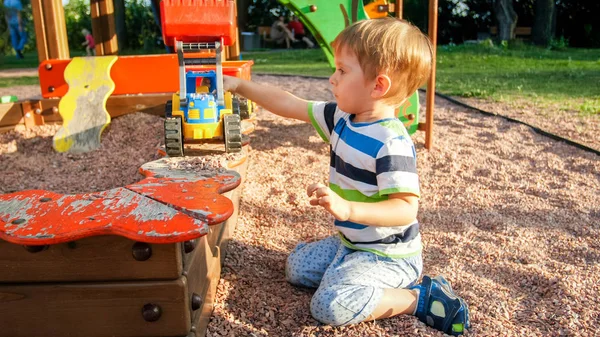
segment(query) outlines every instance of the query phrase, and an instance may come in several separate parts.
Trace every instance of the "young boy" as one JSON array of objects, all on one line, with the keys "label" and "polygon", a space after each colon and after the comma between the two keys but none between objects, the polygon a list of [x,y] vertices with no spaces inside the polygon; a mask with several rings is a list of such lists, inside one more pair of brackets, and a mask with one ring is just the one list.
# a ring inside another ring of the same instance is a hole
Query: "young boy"
[{"label": "young boy", "polygon": [[88,30],[84,28],[81,32],[85,39],[85,41],[81,45],[86,47],[86,55],[89,56],[95,56],[95,42],[93,37],[89,30]]},{"label": "young boy", "polygon": [[338,234],[316,242],[299,244],[287,259],[286,278],[294,285],[318,288],[311,301],[311,312],[314,318],[324,323],[337,326],[384,318],[402,314],[413,314],[425,323],[446,333],[460,335],[469,327],[468,308],[465,302],[455,295],[449,283],[442,277],[424,276],[420,284],[415,284],[422,272],[421,239],[417,219],[419,192],[415,148],[404,126],[395,116],[395,109],[424,83],[430,74],[432,62],[432,47],[426,36],[408,22],[390,18],[360,21],[344,29],[333,43],[337,71],[329,79],[336,102],[309,102],[277,89],[230,77],[225,78],[225,89],[244,96],[276,114],[312,123],[318,133],[330,146],[330,176],[329,187],[317,182],[307,187],[311,205],[322,207],[334,216]]}]

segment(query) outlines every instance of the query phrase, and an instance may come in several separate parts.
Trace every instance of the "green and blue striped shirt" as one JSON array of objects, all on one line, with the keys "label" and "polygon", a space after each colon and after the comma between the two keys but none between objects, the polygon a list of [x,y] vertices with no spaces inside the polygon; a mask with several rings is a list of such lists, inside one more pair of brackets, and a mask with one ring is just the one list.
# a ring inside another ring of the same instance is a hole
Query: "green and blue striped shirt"
[{"label": "green and blue striped shirt", "polygon": [[[400,193],[409,193],[420,196],[419,183],[416,165],[416,153],[414,145],[402,122],[396,118],[386,119],[371,123],[356,123],[352,121],[353,116],[340,110],[334,102],[311,102],[309,106],[309,115],[311,122],[323,140],[330,144],[330,188],[347,201],[367,202],[376,202],[386,200],[389,194]],[[412,224],[392,227],[368,226],[347,221],[335,221],[336,227],[340,232],[343,243],[350,248],[374,252],[379,255],[393,257],[405,257],[418,254],[422,248],[417,219]]]}]

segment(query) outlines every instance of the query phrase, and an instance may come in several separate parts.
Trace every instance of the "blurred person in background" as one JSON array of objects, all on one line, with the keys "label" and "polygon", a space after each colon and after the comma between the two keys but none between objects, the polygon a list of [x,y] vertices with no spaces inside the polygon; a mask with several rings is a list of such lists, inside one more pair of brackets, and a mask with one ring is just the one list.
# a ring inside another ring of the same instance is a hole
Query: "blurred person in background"
[{"label": "blurred person in background", "polygon": [[93,37],[89,30],[84,28],[81,32],[85,39],[85,41],[81,45],[86,47],[86,52],[87,56],[95,56],[95,42]]},{"label": "blurred person in background", "polygon": [[288,28],[292,33],[295,39],[297,40],[301,40],[305,43],[308,48],[314,48],[315,44],[306,36],[304,26],[299,20],[297,16],[293,16],[291,21],[288,24]]},{"label": "blurred person in background", "polygon": [[285,20],[284,16],[281,16],[272,24],[270,34],[271,39],[281,46],[285,41],[286,48],[291,48],[291,42],[297,42],[292,33],[288,28],[286,24],[285,25]]},{"label": "blurred person in background", "polygon": [[23,50],[28,38],[25,28],[24,20],[22,16],[23,6],[21,0],[4,0],[5,13],[5,17],[10,33],[12,45],[16,53],[17,59],[24,59]]}]

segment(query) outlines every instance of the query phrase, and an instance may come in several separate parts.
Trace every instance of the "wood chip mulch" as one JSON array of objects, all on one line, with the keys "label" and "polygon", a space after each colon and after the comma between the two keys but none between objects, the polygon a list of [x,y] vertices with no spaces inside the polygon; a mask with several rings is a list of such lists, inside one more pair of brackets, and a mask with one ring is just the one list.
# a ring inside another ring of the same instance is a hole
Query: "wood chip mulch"
[{"label": "wood chip mulch", "polygon": [[[600,280],[600,156],[534,133],[527,127],[465,109],[442,99],[436,99],[434,150],[424,149],[424,132],[413,135],[417,147],[422,196],[419,219],[422,225],[425,274],[444,274],[455,290],[470,304],[472,328],[465,336],[597,336],[600,323]],[[206,333],[210,336],[443,336],[412,317],[405,316],[337,328],[321,325],[310,316],[309,305],[313,290],[294,287],[285,282],[284,268],[287,255],[298,242],[323,238],[333,233],[332,218],[321,209],[309,206],[305,188],[309,183],[328,180],[328,149],[310,125],[277,117],[265,111],[259,111],[257,128],[251,135],[248,172],[244,181],[237,230],[228,250],[218,287],[214,311]],[[140,165],[157,157],[157,149],[162,143],[162,121],[159,117],[136,114],[116,118],[103,137],[102,149],[82,155],[55,154],[51,146],[51,136],[57,129],[49,127],[0,134],[0,193],[33,188],[65,193],[97,191],[125,185],[141,179],[137,171]],[[307,99],[332,99],[326,80],[291,77],[254,76],[257,81],[281,87]]]}]

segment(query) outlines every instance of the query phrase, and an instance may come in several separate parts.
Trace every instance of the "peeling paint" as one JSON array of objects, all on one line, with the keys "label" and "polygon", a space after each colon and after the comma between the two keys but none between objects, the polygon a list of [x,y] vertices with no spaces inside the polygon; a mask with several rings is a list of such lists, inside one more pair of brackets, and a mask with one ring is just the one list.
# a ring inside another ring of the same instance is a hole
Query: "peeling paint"
[{"label": "peeling paint", "polygon": [[219,191],[226,192],[238,186],[242,179],[237,172],[229,171],[212,172],[205,175],[194,172],[166,171],[163,178],[152,177],[156,172],[142,171],[149,177],[136,184],[101,192],[75,195],[65,195],[39,190],[29,190],[7,195],[0,195],[0,238],[14,243],[26,245],[44,245],[75,241],[82,238],[97,235],[121,235],[137,241],[153,243],[171,243],[195,239],[208,233],[210,226],[226,220],[233,212],[233,203],[226,197],[219,195]]}]

